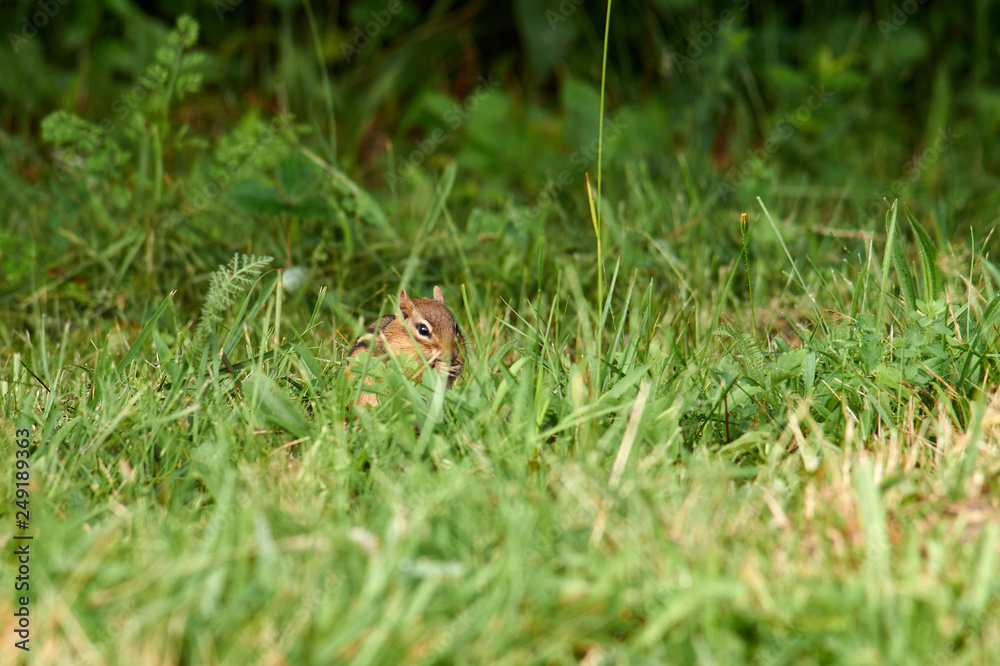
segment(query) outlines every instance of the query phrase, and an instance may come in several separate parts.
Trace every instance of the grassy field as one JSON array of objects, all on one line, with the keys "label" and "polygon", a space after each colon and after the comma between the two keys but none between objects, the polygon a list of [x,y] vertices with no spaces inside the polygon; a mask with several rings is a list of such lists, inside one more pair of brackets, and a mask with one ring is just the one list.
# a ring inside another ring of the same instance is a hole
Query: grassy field
[{"label": "grassy field", "polygon": [[[127,66],[115,49],[95,50],[86,73],[62,64],[33,37],[19,44],[0,91],[24,91],[0,116],[0,197],[9,220],[0,230],[1,543],[0,664],[987,664],[1000,660],[1000,395],[997,391],[1000,272],[990,256],[998,210],[998,89],[989,82],[994,3],[978,3],[967,42],[936,69],[927,65],[956,14],[915,4],[812,21],[785,33],[768,9],[729,2],[650,29],[674,45],[656,67],[678,94],[653,89],[643,59],[622,46],[646,19],[614,6],[607,77],[600,77],[605,8],[566,2],[546,10],[513,3],[530,66],[522,79],[502,55],[449,89],[447,32],[461,45],[476,4],[433,9],[425,26],[409,4],[370,31],[364,2],[348,28],[332,28],[307,3],[257,35],[230,28],[251,6],[228,2],[170,25],[121,2],[117,11],[137,49],[127,85],[99,71]],[[394,309],[399,288],[426,297],[440,284],[468,343],[465,371],[450,391],[430,371],[415,384],[393,363],[377,368],[381,405],[351,409],[364,383],[344,372],[346,353],[366,322]],[[257,93],[233,58],[259,39],[276,45],[274,104],[231,99],[223,80]],[[50,89],[64,65],[76,99]],[[911,94],[928,98],[911,116]]]}]

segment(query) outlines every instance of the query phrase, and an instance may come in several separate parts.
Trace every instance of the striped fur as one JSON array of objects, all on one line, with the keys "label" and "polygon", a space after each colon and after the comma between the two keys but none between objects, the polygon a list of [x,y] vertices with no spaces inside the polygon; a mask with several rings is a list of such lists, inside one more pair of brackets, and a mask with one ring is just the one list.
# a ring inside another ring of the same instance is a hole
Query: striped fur
[{"label": "striped fur", "polygon": [[[443,363],[449,377],[448,385],[459,376],[464,366],[462,356],[464,349],[464,339],[452,314],[445,304],[443,294],[439,287],[434,287],[434,299],[425,298],[411,299],[404,290],[399,293],[399,310],[397,315],[385,315],[379,321],[369,324],[350,350],[349,356],[354,357],[367,350],[376,358],[388,353],[422,357],[435,369]],[[373,393],[362,393],[358,404],[378,404],[377,395]]]}]

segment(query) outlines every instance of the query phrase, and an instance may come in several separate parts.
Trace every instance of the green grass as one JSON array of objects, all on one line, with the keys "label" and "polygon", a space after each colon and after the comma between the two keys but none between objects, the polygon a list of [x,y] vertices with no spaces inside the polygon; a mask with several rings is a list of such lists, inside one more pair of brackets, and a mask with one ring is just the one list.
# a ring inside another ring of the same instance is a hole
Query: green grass
[{"label": "green grass", "polygon": [[[166,81],[85,158],[11,191],[11,224],[2,231],[4,276],[0,286],[0,456],[6,462],[0,488],[9,508],[15,496],[15,429],[30,430],[31,663],[190,664],[992,664],[1000,652],[1000,403],[996,391],[1000,275],[989,254],[990,237],[945,242],[956,211],[970,210],[969,228],[989,228],[988,203],[964,208],[945,195],[927,207],[893,204],[865,217],[869,189],[787,176],[817,147],[807,127],[773,158],[774,178],[755,173],[731,200],[721,198],[703,152],[656,159],[641,145],[661,123],[657,104],[625,104],[606,120],[600,197],[587,192],[584,172],[595,182],[596,152],[581,170],[570,157],[597,136],[598,89],[576,80],[563,82],[561,113],[539,103],[518,109],[508,88],[488,93],[482,109],[398,185],[365,182],[363,166],[335,160],[339,124],[359,121],[323,94],[312,99],[321,125],[252,110],[217,135],[186,126],[177,105],[216,99],[201,88],[190,23],[163,40]],[[344,373],[346,352],[366,321],[392,309],[400,286],[422,297],[439,283],[469,343],[465,371],[456,386],[408,381],[395,363],[379,368],[381,404],[352,410],[364,380]],[[61,113],[40,123],[46,149],[74,151],[96,131],[85,122]],[[5,659],[12,654],[15,562],[8,556],[0,570]],[[2,133],[12,175],[37,141]],[[990,180],[940,175],[958,199]],[[429,93],[411,114],[447,117],[444,97]],[[11,507],[0,522],[0,540],[11,554],[17,531]],[[856,100],[817,112],[816,124],[855,112]],[[419,143],[382,156],[389,174]],[[960,163],[971,153],[959,144],[941,159]]]},{"label": "green grass", "polygon": [[[94,330],[68,326],[53,340],[41,316],[31,318],[36,335],[19,337],[23,355],[3,358],[6,455],[15,425],[32,429],[35,625],[41,663],[111,662],[266,663],[281,655],[293,663],[568,663],[600,653],[611,663],[990,663],[999,626],[996,422],[1000,405],[976,386],[989,385],[996,339],[975,334],[987,313],[980,292],[958,272],[944,271],[943,300],[930,314],[908,313],[872,279],[858,284],[869,305],[853,319],[822,306],[829,334],[816,322],[796,322],[803,337],[791,351],[773,336],[765,366],[752,368],[751,339],[712,336],[717,303],[726,293],[681,299],[619,274],[603,329],[569,263],[556,290],[516,310],[491,297],[472,308],[453,285],[448,292],[470,341],[470,362],[458,387],[435,394],[433,383],[412,385],[389,371],[381,406],[352,414],[347,407],[359,387],[341,371],[347,346],[262,285],[238,299],[205,349],[219,349],[227,325],[236,331],[233,359],[251,362],[234,376],[221,371],[217,354],[186,355],[200,334],[169,325],[170,343],[154,324],[143,348],[127,347],[140,333],[111,327],[84,346]],[[817,286],[819,303],[851,302],[833,283]],[[880,302],[897,321],[861,325]],[[596,331],[605,339],[604,371],[596,373]],[[174,318],[169,298],[160,322]]]}]

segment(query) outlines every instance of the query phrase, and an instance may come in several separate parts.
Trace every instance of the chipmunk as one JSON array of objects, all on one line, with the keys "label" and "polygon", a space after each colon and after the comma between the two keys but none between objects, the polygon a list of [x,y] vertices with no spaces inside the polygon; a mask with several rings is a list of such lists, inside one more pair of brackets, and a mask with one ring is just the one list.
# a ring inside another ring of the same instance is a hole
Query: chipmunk
[{"label": "chipmunk", "polygon": [[[434,299],[424,298],[411,299],[404,289],[399,292],[399,313],[395,315],[386,315],[366,327],[366,333],[359,337],[349,352],[349,356],[353,358],[363,351],[370,351],[374,357],[392,354],[408,355],[418,358],[423,357],[432,368],[446,367],[448,376],[448,387],[459,376],[463,368],[464,339],[452,314],[445,304],[443,293],[436,285],[433,290]],[[378,404],[378,395],[363,392],[357,404]]]}]

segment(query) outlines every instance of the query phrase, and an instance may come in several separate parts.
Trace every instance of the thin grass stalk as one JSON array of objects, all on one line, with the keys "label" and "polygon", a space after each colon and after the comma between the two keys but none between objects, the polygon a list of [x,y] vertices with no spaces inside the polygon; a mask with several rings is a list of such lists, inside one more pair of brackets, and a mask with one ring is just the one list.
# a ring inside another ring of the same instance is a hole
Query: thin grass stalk
[{"label": "thin grass stalk", "polygon": [[[603,142],[603,131],[605,108],[606,71],[611,12],[613,1],[609,0],[607,5],[605,29],[602,54],[602,65],[600,97],[598,151],[597,162],[597,203],[595,216],[595,207],[590,189],[589,178],[587,180],[588,198],[597,241],[597,266],[598,272],[597,297],[597,309],[598,317],[604,310],[604,281],[602,235],[601,205],[602,183]],[[602,352],[601,333],[598,329],[596,343],[597,362],[595,368],[595,387],[600,387],[600,376],[602,361]]]},{"label": "thin grass stalk", "polygon": [[745,213],[741,213],[740,220],[740,227],[742,239],[742,251],[745,261],[747,273],[750,308],[752,319],[752,327],[755,344],[756,342],[759,348],[758,326],[754,301],[754,293],[751,269],[749,261],[748,247],[749,243],[749,228],[748,215]]},{"label": "thin grass stalk", "polygon": [[895,200],[887,213],[887,242],[883,257],[882,276],[878,301],[876,312],[876,321],[881,324],[883,317],[885,298],[888,281],[888,276],[892,262],[892,249],[895,241],[897,214],[897,203]]},{"label": "thin grass stalk", "polygon": [[330,124],[329,135],[329,159],[332,165],[337,165],[337,154],[336,121],[332,93],[332,89],[322,49],[322,43],[314,14],[309,0],[304,0],[303,4],[307,15],[316,57],[323,82],[323,95],[326,106]]}]

